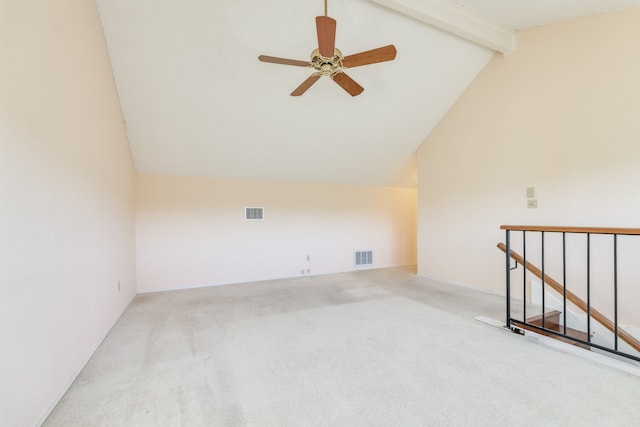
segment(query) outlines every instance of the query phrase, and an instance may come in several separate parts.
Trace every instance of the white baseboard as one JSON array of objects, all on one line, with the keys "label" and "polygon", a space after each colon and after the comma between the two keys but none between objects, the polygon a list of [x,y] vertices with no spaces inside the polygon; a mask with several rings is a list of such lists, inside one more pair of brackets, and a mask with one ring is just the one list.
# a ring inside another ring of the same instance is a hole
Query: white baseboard
[{"label": "white baseboard", "polygon": [[236,285],[259,282],[264,282],[282,280],[287,280],[304,278],[308,278],[316,276],[322,276],[348,273],[372,271],[371,270],[416,268],[415,264],[407,264],[409,265],[387,266],[367,266],[364,268],[352,268],[344,270],[329,272],[312,273],[301,275],[294,275],[290,276],[269,278],[216,283],[192,285],[184,287],[178,287],[154,289],[138,290],[138,294],[144,294],[162,292],[178,291],[220,286]]},{"label": "white baseboard", "polygon": [[[434,281],[439,282],[443,284],[455,286],[477,291],[505,298],[506,296],[505,292],[500,292],[486,289],[474,286],[469,284],[458,282],[454,282],[441,278],[435,276],[427,275],[416,275],[419,277]],[[522,298],[513,296],[511,299],[522,300]]]}]

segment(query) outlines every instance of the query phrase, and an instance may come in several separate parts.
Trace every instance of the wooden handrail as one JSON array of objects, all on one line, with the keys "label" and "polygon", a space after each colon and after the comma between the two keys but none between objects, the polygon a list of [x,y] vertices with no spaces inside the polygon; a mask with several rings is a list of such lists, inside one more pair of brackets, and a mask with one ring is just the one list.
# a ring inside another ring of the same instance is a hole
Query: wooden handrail
[{"label": "wooden handrail", "polygon": [[[543,281],[545,285],[548,285],[558,293],[563,294],[565,288],[561,284],[546,274],[542,274],[541,270],[529,262],[525,263],[523,257],[514,251],[510,249],[510,257],[524,266],[537,277]],[[612,332],[615,333],[615,323],[609,319],[604,315],[592,307],[588,310],[593,318]],[[640,352],[640,341],[630,334],[619,327],[618,328],[618,337],[635,349]],[[587,313],[587,303],[579,297],[570,291],[566,290],[567,299],[576,306]],[[506,247],[504,243],[499,243],[497,246],[501,251],[506,253]]]},{"label": "wooden handrail", "polygon": [[511,225],[502,225],[499,229],[514,231],[555,232],[580,233],[605,234],[632,235],[640,235],[640,228],[616,228],[594,227],[572,227],[550,226],[533,226]]}]

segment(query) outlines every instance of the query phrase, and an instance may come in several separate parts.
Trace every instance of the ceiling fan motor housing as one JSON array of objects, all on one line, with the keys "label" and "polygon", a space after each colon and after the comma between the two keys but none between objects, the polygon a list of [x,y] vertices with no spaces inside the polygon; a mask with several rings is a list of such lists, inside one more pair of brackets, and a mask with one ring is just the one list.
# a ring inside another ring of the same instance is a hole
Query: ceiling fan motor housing
[{"label": "ceiling fan motor housing", "polygon": [[311,55],[311,66],[323,75],[329,76],[339,71],[343,67],[342,62],[343,56],[340,50],[334,47],[334,56],[330,58],[325,57],[320,54],[318,49],[314,50]]}]

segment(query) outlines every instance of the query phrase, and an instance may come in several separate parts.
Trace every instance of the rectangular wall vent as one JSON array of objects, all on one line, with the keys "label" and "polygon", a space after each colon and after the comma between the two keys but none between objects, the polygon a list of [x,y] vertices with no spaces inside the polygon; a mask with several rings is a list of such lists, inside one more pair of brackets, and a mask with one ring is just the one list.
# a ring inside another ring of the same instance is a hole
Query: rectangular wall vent
[{"label": "rectangular wall vent", "polygon": [[356,266],[365,265],[372,265],[373,263],[372,250],[367,250],[365,251],[356,251],[355,254],[355,264]]},{"label": "rectangular wall vent", "polygon": [[245,220],[264,220],[264,208],[260,207],[246,207],[245,210]]}]

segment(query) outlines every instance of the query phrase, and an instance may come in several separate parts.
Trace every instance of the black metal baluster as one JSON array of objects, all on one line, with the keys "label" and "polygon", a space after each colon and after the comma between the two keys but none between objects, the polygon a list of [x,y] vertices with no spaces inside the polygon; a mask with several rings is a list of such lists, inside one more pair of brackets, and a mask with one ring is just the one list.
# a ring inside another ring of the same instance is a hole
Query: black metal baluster
[{"label": "black metal baluster", "polygon": [[563,270],[563,331],[564,335],[567,335],[567,318],[566,314],[567,310],[566,297],[567,290],[566,275],[566,234],[564,231],[562,234],[562,246],[563,252],[562,256]]},{"label": "black metal baluster", "polygon": [[617,268],[618,264],[617,259],[617,234],[613,234],[614,240],[614,348],[617,352],[618,348],[618,279]]},{"label": "black metal baluster", "polygon": [[542,281],[541,285],[542,291],[542,320],[541,325],[544,330],[545,326],[545,258],[544,256],[545,252],[544,243],[545,232],[543,230],[541,233],[541,243],[542,259],[541,263],[542,269]]},{"label": "black metal baluster", "polygon": [[587,341],[591,343],[591,316],[590,312],[591,308],[590,299],[590,272],[591,268],[590,263],[590,238],[591,234],[587,232]]},{"label": "black metal baluster", "polygon": [[506,232],[506,325],[509,330],[511,328],[510,313],[510,230],[507,229]]},{"label": "black metal baluster", "polygon": [[525,323],[527,318],[526,313],[526,278],[527,274],[526,265],[527,267],[526,260],[526,232],[527,231],[523,230],[523,320]]}]

